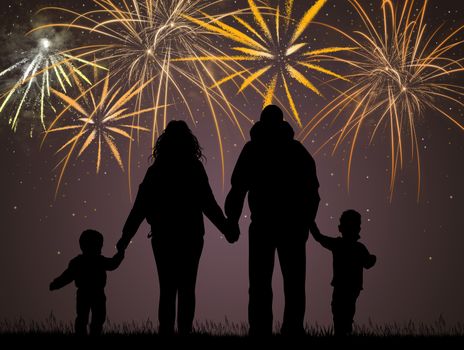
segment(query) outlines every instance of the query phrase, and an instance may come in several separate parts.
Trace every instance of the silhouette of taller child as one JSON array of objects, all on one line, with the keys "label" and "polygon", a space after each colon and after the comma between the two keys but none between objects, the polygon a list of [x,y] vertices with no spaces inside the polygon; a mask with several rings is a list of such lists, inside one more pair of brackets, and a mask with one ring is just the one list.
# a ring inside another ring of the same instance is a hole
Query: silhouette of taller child
[{"label": "silhouette of taller child", "polygon": [[199,262],[203,246],[204,227],[203,213],[223,232],[227,224],[223,213],[216,201],[210,187],[207,175],[201,161],[202,153],[196,137],[192,133],[184,121],[171,121],[158,139],[153,152],[154,164],[150,166],[140,187],[133,207],[123,228],[123,234],[117,245],[118,250],[125,250],[144,218],[151,225],[152,233],[151,240],[159,278],[160,289],[159,308],[159,334],[172,334],[174,330],[176,305],[176,296],[178,301],[177,324],[179,334],[187,334],[191,332],[195,308],[195,287]]},{"label": "silhouette of taller child", "polygon": [[369,253],[365,245],[359,242],[361,227],[361,215],[356,210],[348,210],[343,212],[340,218],[340,224],[338,228],[342,236],[337,238],[323,235],[315,222],[310,225],[310,229],[313,236],[321,245],[332,252],[333,256],[333,279],[331,283],[334,288],[331,303],[332,309],[335,335],[349,335],[352,331],[353,318],[356,310],[356,302],[363,287],[363,269],[369,269],[375,265],[376,261],[376,256]]},{"label": "silhouette of taller child", "polygon": [[[285,300],[285,308],[281,333],[286,334],[300,334],[304,332],[306,256],[305,247],[309,232],[309,225],[314,220],[320,200],[318,192],[319,185],[314,160],[302,144],[293,138],[294,132],[290,125],[283,120],[283,113],[277,106],[271,105],[263,109],[260,120],[250,130],[251,140],[244,147],[235,166],[231,180],[232,186],[225,203],[225,211],[230,222],[231,232],[239,233],[237,227],[247,192],[251,216],[251,224],[249,228],[249,299],[248,316],[251,335],[264,335],[272,333],[273,316],[272,311],[272,278],[276,249],[278,254],[283,276]],[[228,241],[234,241],[229,234]]]}]

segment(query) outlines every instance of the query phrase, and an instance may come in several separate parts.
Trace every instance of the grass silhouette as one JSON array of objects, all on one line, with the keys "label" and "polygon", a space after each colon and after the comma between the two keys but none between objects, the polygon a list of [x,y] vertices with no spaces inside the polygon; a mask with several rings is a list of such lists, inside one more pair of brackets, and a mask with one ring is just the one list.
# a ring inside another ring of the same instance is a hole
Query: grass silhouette
[{"label": "grass silhouette", "polygon": [[[392,323],[380,325],[370,322],[364,325],[354,325],[354,332],[350,337],[334,337],[332,327],[321,326],[316,323],[306,326],[306,336],[295,339],[284,337],[277,334],[266,339],[251,338],[247,336],[248,324],[242,323],[230,322],[227,318],[222,322],[217,323],[208,321],[195,323],[193,335],[186,337],[173,337],[167,338],[157,335],[157,325],[150,320],[139,322],[134,321],[130,322],[114,323],[108,320],[105,324],[103,334],[98,339],[90,337],[78,337],[74,335],[73,322],[57,320],[51,313],[48,318],[41,322],[27,321],[21,318],[13,321],[7,320],[0,321],[0,337],[28,341],[46,339],[46,344],[52,339],[65,345],[78,343],[82,341],[87,342],[91,339],[101,344],[118,346],[124,344],[144,344],[147,340],[152,344],[158,344],[168,342],[173,345],[186,345],[193,347],[207,345],[245,345],[258,341],[261,346],[265,344],[269,347],[283,347],[294,341],[299,347],[303,344],[308,345],[340,345],[345,347],[349,345],[386,345],[405,344],[413,346],[422,345],[437,345],[461,343],[464,339],[464,324],[460,323],[450,325],[441,317],[431,324],[408,322],[403,324],[399,323]],[[278,323],[275,329],[279,329]]]}]

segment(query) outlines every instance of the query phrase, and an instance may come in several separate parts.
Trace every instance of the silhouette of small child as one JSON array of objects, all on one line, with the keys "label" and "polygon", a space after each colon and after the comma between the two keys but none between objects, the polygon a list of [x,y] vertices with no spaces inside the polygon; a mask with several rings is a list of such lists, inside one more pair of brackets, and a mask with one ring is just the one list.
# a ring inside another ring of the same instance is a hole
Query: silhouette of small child
[{"label": "silhouette of small child", "polygon": [[361,216],[356,210],[347,210],[341,215],[338,229],[342,236],[336,238],[323,235],[319,230],[315,222],[311,224],[310,230],[314,238],[324,247],[332,252],[333,256],[333,278],[331,284],[334,288],[331,303],[335,335],[349,335],[352,331],[353,318],[355,314],[356,302],[361,290],[363,289],[363,268],[368,269],[372,267],[376,262],[376,256],[370,254],[366,247],[358,241],[360,237],[359,233],[361,229]]},{"label": "silhouette of small child", "polygon": [[77,316],[75,322],[75,332],[79,335],[86,335],[90,310],[92,313],[92,318],[90,326],[90,334],[95,335],[101,334],[102,328],[106,318],[106,297],[104,292],[104,288],[106,284],[107,276],[106,271],[111,271],[116,269],[120,264],[124,257],[124,251],[118,252],[110,259],[101,255],[101,250],[103,246],[103,238],[102,234],[94,230],[85,230],[81,235],[79,239],[79,243],[82,253],[71,260],[67,269],[58,277],[52,281],[48,289],[53,290],[59,289],[74,281],[77,288],[77,299],[76,306]]}]

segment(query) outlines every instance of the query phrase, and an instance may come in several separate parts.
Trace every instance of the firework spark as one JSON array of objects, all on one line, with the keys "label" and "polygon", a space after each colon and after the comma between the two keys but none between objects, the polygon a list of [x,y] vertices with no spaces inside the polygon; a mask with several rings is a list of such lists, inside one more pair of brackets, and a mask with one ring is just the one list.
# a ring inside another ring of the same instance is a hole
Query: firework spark
[{"label": "firework spark", "polygon": [[[23,52],[22,55],[28,56],[1,72],[0,77],[9,75],[21,71],[21,77],[1,95],[0,113],[6,112],[8,105],[18,101],[9,118],[9,124],[15,132],[18,127],[21,113],[26,106],[34,110],[38,104],[40,122],[44,130],[46,129],[45,118],[45,108],[47,104],[54,110],[55,110],[50,101],[51,90],[54,86],[58,85],[65,94],[67,89],[78,85],[82,90],[84,82],[91,86],[91,82],[82,71],[83,67],[91,65],[97,68],[104,68],[94,63],[89,62],[81,57],[72,55],[71,52],[63,52],[55,49],[53,40],[44,37],[39,40],[36,48],[28,52]],[[31,125],[31,137],[34,125]]]},{"label": "firework spark", "polygon": [[[63,132],[72,132],[71,137],[58,149],[57,153],[64,152],[64,156],[57,166],[62,166],[56,191],[58,191],[67,166],[73,154],[77,153],[78,158],[93,144],[97,146],[96,170],[98,174],[101,166],[103,145],[107,145],[112,155],[123,171],[124,167],[118,141],[126,141],[133,143],[132,131],[151,131],[148,129],[134,123],[132,119],[166,106],[158,106],[132,111],[131,106],[134,99],[152,80],[148,80],[145,84],[136,83],[126,91],[115,85],[110,86],[109,73],[105,78],[96,83],[94,87],[87,90],[74,99],[54,89],[51,89],[53,94],[57,96],[67,107],[56,117],[46,132],[44,140],[50,133]],[[70,109],[74,113],[71,124],[61,126],[57,126]]]},{"label": "firework spark", "polygon": [[405,135],[409,134],[411,157],[416,159],[418,172],[417,191],[419,199],[421,173],[420,154],[416,126],[418,120],[426,110],[434,110],[464,131],[463,123],[439,106],[437,100],[464,105],[459,98],[464,96],[464,88],[447,80],[453,75],[464,70],[461,63],[463,59],[454,60],[445,55],[464,41],[454,40],[464,26],[444,36],[443,41],[438,38],[439,29],[431,33],[427,33],[425,18],[427,1],[423,2],[415,12],[415,1],[405,1],[400,5],[395,6],[393,1],[384,0],[381,7],[383,20],[381,29],[377,28],[375,20],[370,18],[367,12],[357,0],[352,0],[351,3],[362,19],[366,30],[356,32],[352,35],[339,31],[355,44],[359,49],[354,52],[359,57],[349,62],[357,71],[349,78],[355,82],[347,91],[343,92],[310,121],[302,132],[301,137],[305,138],[319,125],[331,116],[339,117],[344,111],[348,112],[347,117],[340,129],[326,144],[335,139],[334,152],[352,134],[348,163],[348,187],[354,151],[362,127],[368,122],[375,125],[370,138],[371,142],[382,126],[388,127],[391,146],[391,162],[390,201],[392,197],[398,168],[402,168],[407,139]]},{"label": "firework spark", "polygon": [[[302,40],[302,36],[315,17],[325,4],[327,0],[317,0],[304,14],[302,18],[297,21],[292,18],[294,4],[294,0],[286,0],[283,14],[279,7],[275,8],[258,6],[254,0],[248,0],[249,10],[252,16],[253,22],[246,21],[243,15],[234,15],[238,28],[218,19],[210,18],[208,22],[187,16],[186,18],[209,31],[225,37],[240,45],[232,48],[238,55],[215,57],[206,56],[185,58],[181,61],[219,61],[252,62],[253,68],[234,72],[218,82],[215,87],[219,86],[240,76],[244,80],[239,89],[240,93],[262,79],[266,79],[265,90],[262,94],[264,106],[273,103],[275,91],[280,82],[283,86],[293,117],[300,127],[302,124],[290,86],[290,81],[295,81],[318,95],[322,95],[318,88],[311,82],[303,72],[303,69],[324,74],[338,79],[347,80],[342,76],[317,64],[321,59],[322,54],[326,60],[333,53],[352,50],[352,48],[342,47],[330,47],[314,50],[310,49],[309,43]],[[242,26],[243,30],[237,29]],[[265,17],[270,18],[268,22]]]}]

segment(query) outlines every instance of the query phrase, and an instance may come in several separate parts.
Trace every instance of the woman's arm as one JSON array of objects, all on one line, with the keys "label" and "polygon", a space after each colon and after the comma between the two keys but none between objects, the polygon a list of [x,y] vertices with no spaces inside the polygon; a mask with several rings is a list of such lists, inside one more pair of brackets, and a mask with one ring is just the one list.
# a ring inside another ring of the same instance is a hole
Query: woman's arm
[{"label": "woman's arm", "polygon": [[226,234],[227,226],[226,219],[222,210],[218,204],[215,198],[209,183],[208,177],[206,172],[201,162],[199,168],[200,174],[202,202],[202,211],[215,226],[224,234]]},{"label": "woman's arm", "polygon": [[148,205],[149,192],[151,185],[153,174],[153,166],[148,169],[148,170],[142,183],[140,184],[136,199],[123,228],[123,233],[121,239],[117,243],[117,247],[118,251],[124,251],[127,247],[143,221],[146,217],[146,209]]},{"label": "woman's arm", "polygon": [[124,251],[122,250],[120,250],[112,257],[111,258],[103,257],[104,261],[105,270],[110,271],[112,271],[118,268],[123,260],[124,258]]}]

